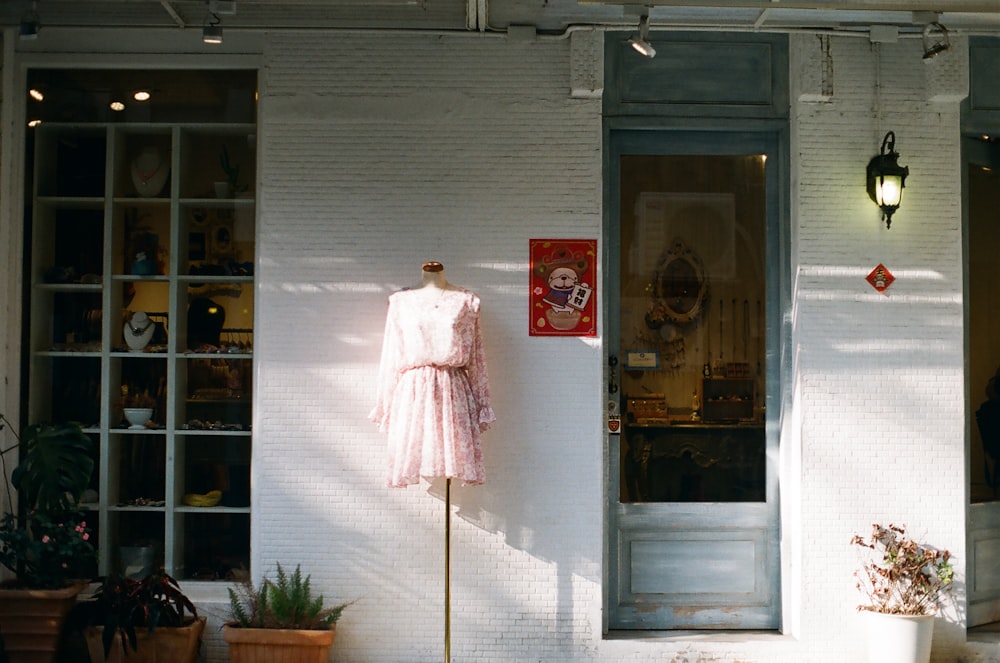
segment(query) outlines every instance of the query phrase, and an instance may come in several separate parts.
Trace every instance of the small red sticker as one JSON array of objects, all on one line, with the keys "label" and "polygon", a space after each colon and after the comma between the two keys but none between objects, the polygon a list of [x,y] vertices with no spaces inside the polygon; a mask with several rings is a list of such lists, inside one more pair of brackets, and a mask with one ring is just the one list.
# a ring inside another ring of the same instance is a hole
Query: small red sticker
[{"label": "small red sticker", "polygon": [[884,265],[881,263],[869,273],[866,279],[878,292],[882,293],[894,282],[895,278]]}]

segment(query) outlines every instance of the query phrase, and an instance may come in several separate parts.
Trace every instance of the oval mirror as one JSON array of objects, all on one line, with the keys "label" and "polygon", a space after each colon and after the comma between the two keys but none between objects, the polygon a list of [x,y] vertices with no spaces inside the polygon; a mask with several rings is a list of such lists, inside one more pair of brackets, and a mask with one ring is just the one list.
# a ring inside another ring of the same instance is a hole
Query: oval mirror
[{"label": "oval mirror", "polygon": [[658,263],[653,281],[655,290],[654,295],[665,310],[666,316],[674,322],[683,323],[692,321],[699,315],[707,294],[707,285],[702,261],[678,238],[664,254]]}]

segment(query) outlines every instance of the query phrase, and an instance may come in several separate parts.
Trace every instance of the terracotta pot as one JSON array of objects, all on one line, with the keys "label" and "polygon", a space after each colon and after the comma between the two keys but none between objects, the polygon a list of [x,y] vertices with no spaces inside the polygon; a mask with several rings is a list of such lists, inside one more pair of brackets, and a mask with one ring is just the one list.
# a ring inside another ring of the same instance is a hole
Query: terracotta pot
[{"label": "terracotta pot", "polygon": [[335,639],[335,624],[328,630],[309,630],[245,628],[228,624],[223,627],[223,638],[229,647],[230,663],[327,663],[330,649]]},{"label": "terracotta pot", "polygon": [[0,628],[10,663],[55,663],[59,648],[61,631],[67,615],[76,603],[78,594],[86,587],[86,583],[78,583],[65,588],[51,590],[0,588]]},{"label": "terracotta pot", "polygon": [[84,634],[92,663],[99,663],[103,661],[107,663],[194,663],[198,655],[206,621],[205,616],[199,618],[182,627],[157,627],[151,636],[145,627],[136,628],[137,641],[136,648],[125,651],[120,637],[116,636],[107,658],[104,658],[102,637],[104,626],[92,626],[85,629]]}]

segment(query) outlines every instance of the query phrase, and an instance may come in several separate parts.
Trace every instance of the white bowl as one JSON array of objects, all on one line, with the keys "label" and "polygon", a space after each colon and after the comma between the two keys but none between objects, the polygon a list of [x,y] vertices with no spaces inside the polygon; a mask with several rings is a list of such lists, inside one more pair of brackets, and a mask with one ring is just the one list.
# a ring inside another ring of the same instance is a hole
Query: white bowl
[{"label": "white bowl", "polygon": [[124,408],[124,415],[130,424],[129,429],[146,429],[145,424],[151,419],[153,412],[153,408]]}]

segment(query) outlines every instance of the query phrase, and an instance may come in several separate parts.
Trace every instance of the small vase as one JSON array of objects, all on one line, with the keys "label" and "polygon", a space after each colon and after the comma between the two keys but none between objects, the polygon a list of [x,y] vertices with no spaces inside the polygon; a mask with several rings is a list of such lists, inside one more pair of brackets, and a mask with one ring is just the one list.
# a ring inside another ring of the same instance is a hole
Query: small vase
[{"label": "small vase", "polygon": [[130,430],[141,430],[146,429],[145,424],[152,418],[153,408],[123,408],[124,414],[127,421],[132,425],[128,426]]}]

